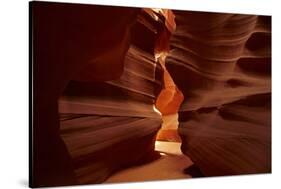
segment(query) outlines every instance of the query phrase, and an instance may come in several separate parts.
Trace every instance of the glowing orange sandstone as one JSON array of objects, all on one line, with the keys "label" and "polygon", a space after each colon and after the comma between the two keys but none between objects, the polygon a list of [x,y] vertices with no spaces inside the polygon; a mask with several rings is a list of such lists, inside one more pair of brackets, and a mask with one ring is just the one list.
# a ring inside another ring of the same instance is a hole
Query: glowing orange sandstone
[{"label": "glowing orange sandstone", "polygon": [[[165,17],[165,25],[159,35],[157,42],[155,46],[155,58],[161,65],[164,71],[163,77],[163,81],[164,85],[162,90],[159,95],[156,101],[156,107],[161,113],[163,117],[163,121],[162,128],[159,132],[157,139],[160,140],[165,140],[180,141],[180,138],[177,133],[177,127],[178,123],[176,118],[174,121],[168,121],[170,116],[164,117],[167,115],[173,115],[177,117],[176,115],[181,104],[184,98],[184,97],[180,90],[178,89],[170,75],[165,66],[165,60],[170,50],[169,43],[170,38],[171,34],[176,28],[175,20],[175,16],[171,10],[163,9],[151,9],[146,11],[153,11]],[[170,127],[169,129],[165,128],[166,126]],[[150,12],[151,15],[154,12]],[[168,125],[167,122],[172,125]]]}]

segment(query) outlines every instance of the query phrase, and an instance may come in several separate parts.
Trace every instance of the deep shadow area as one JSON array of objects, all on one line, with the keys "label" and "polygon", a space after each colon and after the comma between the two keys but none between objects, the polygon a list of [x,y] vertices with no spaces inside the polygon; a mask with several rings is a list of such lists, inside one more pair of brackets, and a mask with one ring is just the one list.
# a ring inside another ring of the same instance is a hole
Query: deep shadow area
[{"label": "deep shadow area", "polygon": [[190,175],[194,178],[198,178],[205,177],[199,168],[194,164],[188,167],[183,170],[184,173]]}]

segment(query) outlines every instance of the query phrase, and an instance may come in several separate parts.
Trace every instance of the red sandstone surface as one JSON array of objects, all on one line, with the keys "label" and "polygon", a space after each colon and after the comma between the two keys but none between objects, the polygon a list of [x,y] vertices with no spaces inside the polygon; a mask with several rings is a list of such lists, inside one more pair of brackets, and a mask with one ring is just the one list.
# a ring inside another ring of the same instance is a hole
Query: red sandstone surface
[{"label": "red sandstone surface", "polygon": [[[171,171],[176,168],[180,173],[174,172],[172,178],[186,178],[181,173],[188,164],[183,154],[178,153],[180,161],[186,163],[172,165],[175,159],[169,157],[163,160],[155,148],[156,136],[159,140],[170,141],[182,141],[181,151],[192,160],[205,176],[230,175],[271,172],[271,17],[266,16],[167,10],[163,9],[149,9],[39,2],[31,2],[32,17],[33,55],[33,134],[31,187],[98,183],[114,181],[110,176],[118,171],[134,166],[138,166],[153,162],[158,166],[168,167]],[[127,180],[136,181],[134,175]],[[138,173],[142,168],[132,171]],[[146,177],[139,177],[146,180],[151,180]],[[162,179],[156,176],[151,179]],[[166,180],[168,175],[162,175]]]}]

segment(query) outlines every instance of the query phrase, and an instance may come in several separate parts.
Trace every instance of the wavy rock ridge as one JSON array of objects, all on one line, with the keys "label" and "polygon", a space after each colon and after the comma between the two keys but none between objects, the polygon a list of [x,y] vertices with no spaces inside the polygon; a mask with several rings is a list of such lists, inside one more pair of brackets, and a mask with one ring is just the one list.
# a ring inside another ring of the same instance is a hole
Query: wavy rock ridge
[{"label": "wavy rock ridge", "polygon": [[124,61],[124,69],[123,73],[119,79],[103,82],[88,82],[74,81],[70,82],[59,102],[59,110],[61,117],[61,134],[73,159],[75,167],[75,172],[81,184],[90,183],[101,183],[117,170],[123,169],[129,166],[136,165],[151,161],[159,156],[154,152],[154,148],[157,131],[160,129],[162,122],[161,114],[155,109],[154,105],[157,97],[162,87],[162,75],[163,70],[159,63],[156,62],[154,56],[154,47],[157,37],[160,23],[156,20],[143,9],[139,14],[134,24],[131,29],[131,44]]},{"label": "wavy rock ridge", "polygon": [[174,11],[177,27],[171,38],[171,50],[166,61],[166,66],[176,84],[183,93],[185,98],[179,110],[179,131],[183,141],[182,151],[190,157],[206,176],[228,175],[258,173],[266,173],[271,172],[271,20],[270,16],[243,15],[219,13],[210,13],[186,11]]},{"label": "wavy rock ridge", "polygon": [[75,80],[93,82],[113,80],[119,78],[123,71],[124,59],[130,44],[130,28],[135,21],[140,9],[133,8],[76,4],[41,2],[30,2],[30,17],[31,41],[30,45],[32,50],[30,59],[32,68],[32,100],[33,104],[32,111],[33,112],[30,145],[31,143],[30,156],[30,187],[57,186],[78,184],[77,178],[73,170],[73,159],[69,153],[68,146],[66,146],[60,135],[60,125],[58,107],[58,100],[71,80]]}]

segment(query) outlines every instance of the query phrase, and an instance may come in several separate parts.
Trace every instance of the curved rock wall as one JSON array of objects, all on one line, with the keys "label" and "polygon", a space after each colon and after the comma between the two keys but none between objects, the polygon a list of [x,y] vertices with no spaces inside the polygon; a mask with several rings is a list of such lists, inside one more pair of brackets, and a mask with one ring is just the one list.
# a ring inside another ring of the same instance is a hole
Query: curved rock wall
[{"label": "curved rock wall", "polygon": [[30,187],[37,187],[78,184],[77,179],[73,171],[73,162],[68,150],[60,135],[60,126],[58,108],[58,100],[70,80],[91,81],[106,81],[119,78],[123,71],[123,67],[124,59],[130,45],[130,30],[131,26],[135,21],[140,9],[132,8],[78,4],[57,3],[47,2],[36,2],[30,2],[30,15],[31,57],[30,57],[32,69],[32,113],[33,111],[30,145],[31,143],[30,156]]},{"label": "curved rock wall", "polygon": [[[167,10],[141,9],[118,7],[39,2],[31,2],[32,15],[33,79],[33,123],[32,170],[31,183],[32,187],[100,183],[118,170],[151,161],[159,156],[154,150],[156,135],[162,124],[162,118],[155,105],[167,116],[166,124],[168,129],[176,130],[168,126],[176,122],[177,116],[173,114],[179,110],[179,132],[181,136],[183,152],[192,158],[206,176],[271,172],[271,18],[267,16],[202,13],[183,11],[174,11],[177,27],[170,40],[170,48],[168,42],[172,32],[175,28],[172,11]],[[174,133],[169,131],[161,136],[166,139],[171,133],[175,139]],[[162,54],[159,58],[157,53]]]},{"label": "curved rock wall", "polygon": [[206,176],[228,175],[258,173],[266,173],[271,172],[271,17],[265,16],[216,13],[193,12],[189,11],[174,11],[177,27],[171,38],[171,50],[166,61],[166,67],[177,85],[184,95],[184,100],[179,111],[179,131],[182,138],[182,151],[190,157]]},{"label": "curved rock wall", "polygon": [[[156,62],[154,56],[154,46],[158,35],[159,23],[143,10],[142,10],[138,16],[136,21],[131,29],[131,45],[125,57],[123,73],[119,79],[102,82],[71,81],[68,85],[59,101],[59,110],[61,117],[61,135],[66,144],[74,163],[76,176],[81,184],[92,183],[100,183],[117,170],[151,161],[159,156],[154,152],[154,148],[157,131],[160,129],[162,122],[161,114],[155,109],[154,105],[157,97],[162,87],[163,68]],[[109,67],[106,69],[113,69]]]}]

